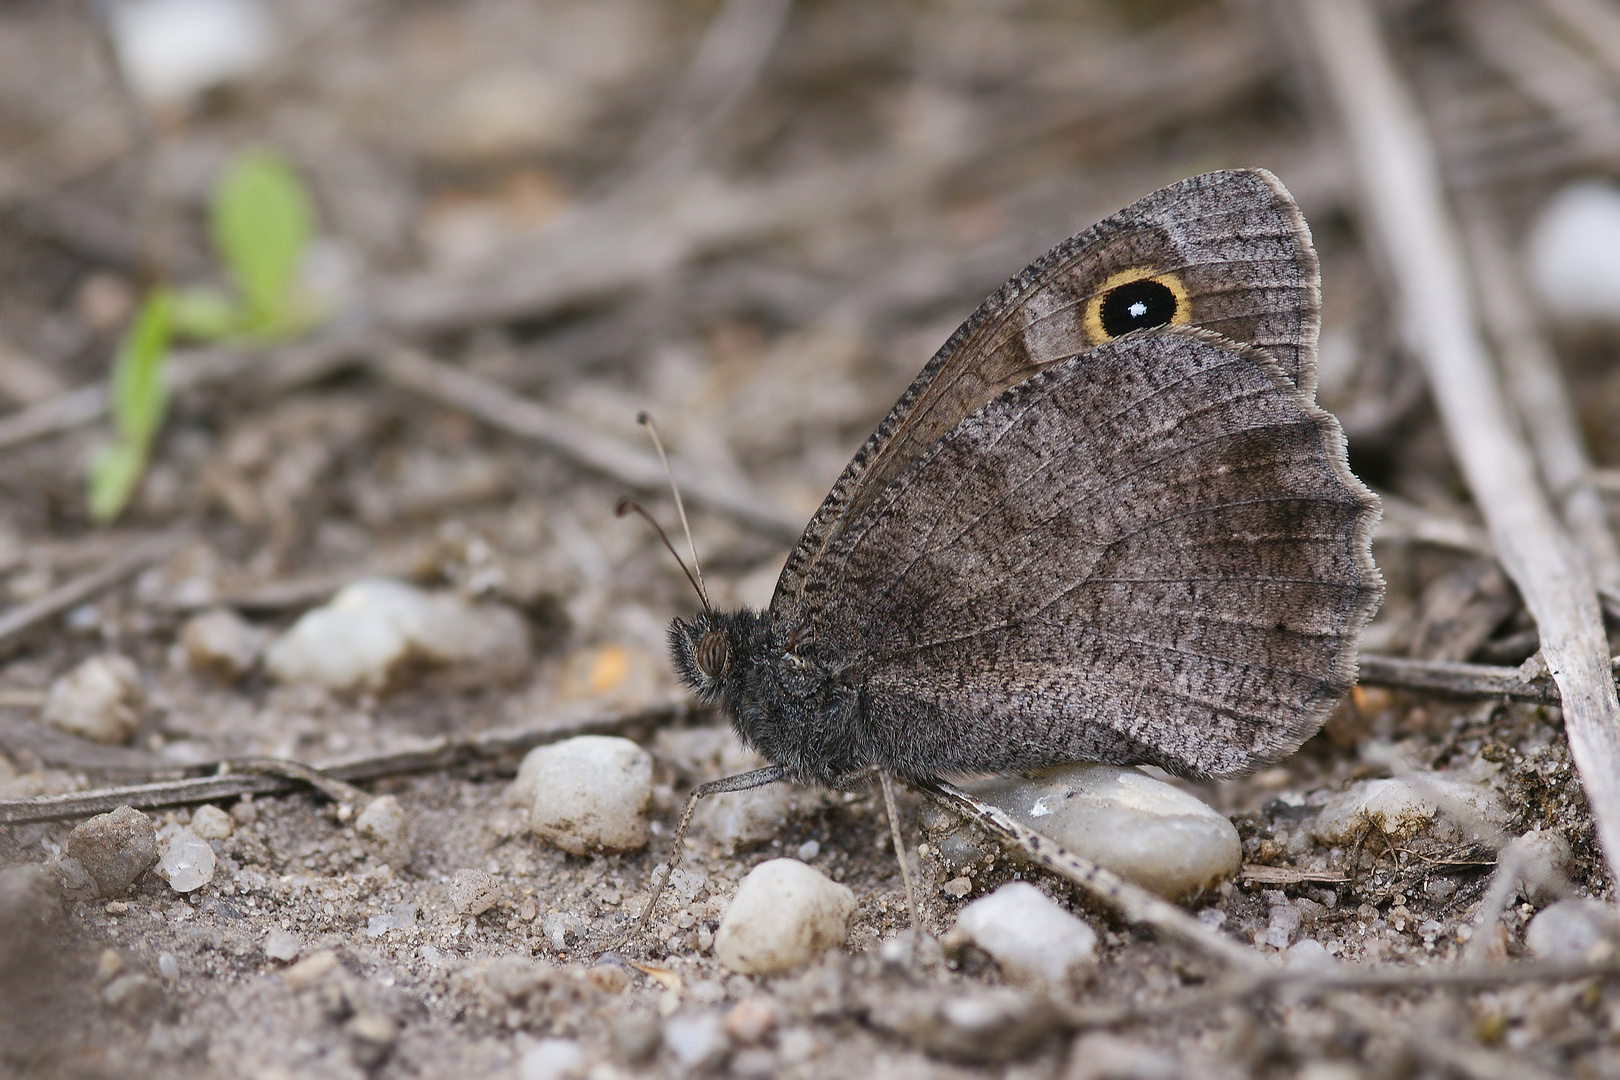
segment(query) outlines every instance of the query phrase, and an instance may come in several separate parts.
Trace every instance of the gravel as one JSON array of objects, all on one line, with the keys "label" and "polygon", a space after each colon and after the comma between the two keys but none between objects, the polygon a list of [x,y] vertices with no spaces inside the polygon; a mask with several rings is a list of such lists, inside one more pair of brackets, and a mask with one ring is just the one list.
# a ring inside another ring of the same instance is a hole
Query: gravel
[{"label": "gravel", "polygon": [[652,758],[642,747],[627,739],[603,736],[581,736],[530,751],[525,760],[535,795],[530,810],[530,829],[537,835],[570,854],[637,851],[648,843],[647,814],[652,795]]},{"label": "gravel", "polygon": [[1054,988],[1067,986],[1074,977],[1096,961],[1097,935],[1091,928],[1027,881],[1010,882],[992,893],[961,908],[953,936],[972,943],[994,958],[1008,980],[1038,988]]},{"label": "gravel", "polygon": [[104,897],[115,896],[125,891],[139,875],[157,861],[158,855],[156,831],[147,815],[128,807],[119,807],[113,811],[87,819],[74,828],[64,849],[66,856],[74,861],[92,881],[97,892]]},{"label": "gravel", "polygon": [[41,715],[46,722],[70,734],[95,742],[114,745],[127,743],[139,728],[144,692],[139,670],[132,660],[120,654],[104,654],[87,659],[53,682],[49,689]]},{"label": "gravel", "polygon": [[726,968],[745,975],[788,971],[803,964],[818,953],[843,946],[856,905],[853,892],[805,864],[791,859],[772,859],[755,867],[744,879],[720,923],[714,946],[716,956]]}]

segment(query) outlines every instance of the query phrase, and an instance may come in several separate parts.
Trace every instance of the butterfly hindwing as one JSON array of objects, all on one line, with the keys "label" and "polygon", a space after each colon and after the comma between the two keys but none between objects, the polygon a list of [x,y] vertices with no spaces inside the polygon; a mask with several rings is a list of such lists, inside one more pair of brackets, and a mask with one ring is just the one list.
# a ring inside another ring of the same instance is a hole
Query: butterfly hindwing
[{"label": "butterfly hindwing", "polygon": [[1203,174],[1159,190],[1053,249],[988,298],[934,356],[845,469],[789,557],[770,609],[778,625],[806,632],[800,612],[804,582],[828,546],[877,499],[886,486],[968,415],[1044,368],[1099,346],[1118,333],[1159,322],[1207,327],[1233,340],[1266,348],[1307,399],[1314,394],[1314,359],[1319,320],[1319,271],[1308,230],[1292,198],[1270,172],[1246,170]]},{"label": "butterfly hindwing", "polygon": [[1296,749],[1354,680],[1356,644],[1383,588],[1369,549],[1378,500],[1349,472],[1341,430],[1266,353],[1191,327],[1166,327],[1130,335],[1043,370],[974,411],[936,442],[830,543],[803,583],[801,614],[820,630],[815,661],[862,691],[864,733],[873,753],[904,774],[1012,770],[1063,761],[1150,761],[1179,772],[1215,776],[1250,770]]}]

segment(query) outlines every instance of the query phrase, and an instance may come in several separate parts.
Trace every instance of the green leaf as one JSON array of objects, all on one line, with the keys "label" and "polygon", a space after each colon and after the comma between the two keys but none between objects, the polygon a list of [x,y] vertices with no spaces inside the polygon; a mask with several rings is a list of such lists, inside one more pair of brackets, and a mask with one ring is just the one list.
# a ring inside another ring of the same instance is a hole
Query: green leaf
[{"label": "green leaf", "polygon": [[166,362],[174,306],[172,294],[166,289],[155,289],[148,296],[121,344],[115,360],[110,382],[111,408],[115,425],[123,442],[146,449],[155,435],[166,412],[169,394],[166,373]]},{"label": "green leaf", "polygon": [[107,524],[117,518],[127,506],[146,468],[146,455],[145,450],[128,443],[119,443],[100,448],[93,459],[89,472],[88,509],[92,520],[99,524]]},{"label": "green leaf", "polygon": [[230,295],[219,290],[203,288],[188,288],[173,292],[172,329],[174,337],[206,341],[215,341],[229,338],[240,330],[243,317],[240,304]]},{"label": "green leaf", "polygon": [[289,299],[313,231],[313,212],[310,197],[301,179],[285,161],[268,151],[251,151],[234,160],[215,188],[211,209],[211,235],[214,246],[243,299],[250,324],[277,324]]}]

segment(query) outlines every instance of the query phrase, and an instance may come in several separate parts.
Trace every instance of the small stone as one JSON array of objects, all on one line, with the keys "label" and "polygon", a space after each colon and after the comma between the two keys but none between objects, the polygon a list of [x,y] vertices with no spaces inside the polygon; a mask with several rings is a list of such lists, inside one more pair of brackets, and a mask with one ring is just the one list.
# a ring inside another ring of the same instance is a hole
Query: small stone
[{"label": "small stone", "polygon": [[457,913],[464,916],[477,916],[495,906],[501,895],[501,884],[490,874],[482,870],[472,868],[459,870],[455,873],[450,886],[450,899]]},{"label": "small stone", "polygon": [[267,638],[266,632],[249,623],[231,609],[218,609],[193,616],[183,626],[179,635],[179,641],[191,669],[227,680],[235,680],[250,672],[257,663]]},{"label": "small stone", "polygon": [[193,813],[190,827],[195,834],[206,840],[228,839],[234,831],[234,822],[230,815],[216,806],[208,804],[200,807]]},{"label": "small stone", "polygon": [[259,0],[143,0],[109,9],[109,29],[124,77],[143,100],[166,105],[179,104],[209,89],[245,78],[273,56],[277,43],[274,25]]},{"label": "small stone", "polygon": [[372,843],[381,858],[391,866],[403,866],[409,862],[410,842],[409,820],[397,797],[392,795],[384,795],[371,799],[356,819],[354,827],[357,834]]},{"label": "small stone", "polygon": [[604,736],[581,736],[532,750],[527,758],[536,760],[533,770],[535,798],[530,811],[530,827],[534,833],[560,849],[573,854],[629,852],[647,846],[647,811],[652,795],[652,759],[646,751],[628,739]]},{"label": "small stone", "polygon": [[318,984],[339,967],[339,960],[335,952],[322,950],[292,965],[282,973],[283,982],[289,990],[295,993]]},{"label": "small stone", "polygon": [[520,615],[500,605],[471,606],[451,594],[429,594],[403,583],[386,579],[365,579],[343,588],[327,605],[309,611],[266,649],[266,667],[277,680],[322,686],[334,690],[383,688],[398,670],[413,661],[456,669],[463,681],[511,679],[527,668],[530,655],[528,631]]},{"label": "small stone", "polygon": [[166,998],[162,987],[149,976],[139,973],[131,973],[116,977],[102,989],[102,998],[107,1005],[130,1019],[141,1019],[165,1007]]},{"label": "small stone", "polygon": [[791,859],[772,859],[754,868],[743,880],[722,919],[715,940],[715,955],[726,968],[742,974],[762,974],[791,970],[825,951],[843,946],[856,905],[852,891],[805,864]]},{"label": "small stone", "polygon": [[1547,960],[1600,962],[1612,955],[1620,941],[1620,926],[1617,922],[1615,909],[1610,905],[1591,898],[1568,898],[1549,905],[1534,916],[1525,930],[1525,944],[1536,957]]},{"label": "small stone", "polygon": [[365,1069],[373,1069],[382,1064],[391,1053],[398,1035],[397,1026],[392,1020],[373,1012],[363,1011],[350,1018],[344,1025],[344,1030],[349,1039],[351,1055],[355,1063]]},{"label": "small stone", "polygon": [[1014,881],[964,907],[958,914],[956,931],[995,959],[1008,980],[1037,988],[1054,988],[1066,985],[1082,969],[1096,962],[1096,934],[1091,928],[1028,882]]},{"label": "small stone", "polygon": [[541,931],[558,951],[564,951],[572,944],[578,941],[585,924],[578,916],[568,912],[552,912],[541,918]]},{"label": "small stone", "polygon": [[1450,810],[1455,817],[1482,819],[1488,823],[1500,823],[1503,811],[1489,790],[1428,772],[1407,777],[1369,780],[1356,783],[1324,804],[1311,828],[1312,835],[1327,846],[1352,844],[1370,828],[1376,828],[1393,841],[1405,840],[1430,828],[1442,808]]},{"label": "small stone", "polygon": [[664,1025],[663,1040],[665,1046],[680,1065],[688,1071],[699,1071],[715,1066],[730,1048],[720,1017],[707,1013],[671,1017]]},{"label": "small stone", "polygon": [[519,1080],[568,1080],[583,1075],[585,1064],[584,1053],[578,1042],[570,1039],[549,1038],[541,1040],[523,1054],[519,1064]]},{"label": "small stone", "polygon": [[614,1047],[631,1065],[645,1061],[655,1053],[662,1043],[662,1027],[657,1018],[646,1012],[620,1012],[610,1020],[610,1034]]},{"label": "small stone", "polygon": [[89,876],[101,897],[111,897],[123,892],[138,876],[155,862],[158,856],[156,832],[146,815],[126,805],[109,813],[90,818],[74,828],[64,848],[65,854],[76,861]]},{"label": "small stone", "polygon": [[263,950],[267,958],[285,963],[295,960],[301,951],[301,943],[295,935],[288,931],[279,927],[273,927],[266,933],[263,945]]},{"label": "small stone", "polygon": [[593,985],[610,994],[619,994],[629,987],[630,979],[628,972],[621,965],[610,963],[600,963],[587,970],[586,977]]},{"label": "small stone", "polygon": [[964,898],[972,892],[973,886],[971,879],[964,876],[959,876],[944,882],[941,886],[941,891],[948,895],[958,899]]},{"label": "small stone", "polygon": [[176,827],[171,831],[166,828],[162,839],[166,841],[159,863],[159,872],[176,892],[191,893],[211,881],[215,871],[217,861],[210,844],[188,827]]},{"label": "small stone", "polygon": [[127,966],[121,954],[112,948],[103,949],[98,959],[96,978],[98,982],[105,984],[124,972]]},{"label": "small stone", "polygon": [[255,823],[258,819],[258,807],[250,795],[233,804],[230,811],[231,818],[238,825],[249,825]]},{"label": "small stone", "polygon": [[[1184,791],[1135,769],[1108,765],[1082,764],[1045,771],[1038,778],[1000,777],[965,785],[973,794],[1001,808],[1070,851],[1168,899],[1185,900],[1204,894],[1235,875],[1241,864],[1242,848],[1236,829],[1224,816]],[[980,838],[959,819],[949,815],[936,840],[942,855],[955,868],[976,860],[988,852]]]},{"label": "small stone", "polygon": [[371,916],[368,920],[365,932],[368,937],[377,938],[394,931],[409,929],[416,924],[419,908],[417,904],[406,902],[389,905],[383,912]]},{"label": "small stone", "polygon": [[1528,276],[1538,296],[1555,316],[1620,321],[1620,188],[1601,181],[1582,181],[1560,189],[1532,224],[1527,243]]},{"label": "small stone", "polygon": [[768,998],[751,998],[737,1003],[726,1014],[724,1020],[724,1030],[731,1039],[742,1045],[751,1045],[759,1043],[770,1033],[776,1022],[776,1009]]},{"label": "small stone", "polygon": [[818,840],[810,839],[799,845],[795,852],[795,857],[804,862],[809,862],[814,859],[820,854],[821,846]]},{"label": "small stone", "polygon": [[166,980],[173,981],[179,977],[179,967],[176,959],[170,952],[164,951],[159,953],[157,960],[158,973]]},{"label": "small stone", "polygon": [[145,698],[138,668],[129,658],[118,654],[104,654],[86,660],[51,684],[41,716],[48,723],[66,732],[91,741],[112,745],[127,743],[137,731],[140,721],[140,711]]}]

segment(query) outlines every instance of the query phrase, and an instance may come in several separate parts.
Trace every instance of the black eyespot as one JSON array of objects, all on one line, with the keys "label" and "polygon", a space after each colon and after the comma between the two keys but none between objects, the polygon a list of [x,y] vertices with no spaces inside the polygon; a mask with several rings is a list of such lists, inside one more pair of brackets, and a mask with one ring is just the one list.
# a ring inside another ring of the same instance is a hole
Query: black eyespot
[{"label": "black eyespot", "polygon": [[693,658],[701,673],[713,680],[724,674],[729,661],[729,646],[725,635],[716,630],[710,630],[703,635],[694,649]]},{"label": "black eyespot", "polygon": [[1111,339],[1136,330],[1164,325],[1173,321],[1177,313],[1177,296],[1167,285],[1155,280],[1145,278],[1124,283],[1110,290],[1102,299],[1098,313],[1102,328]]}]

